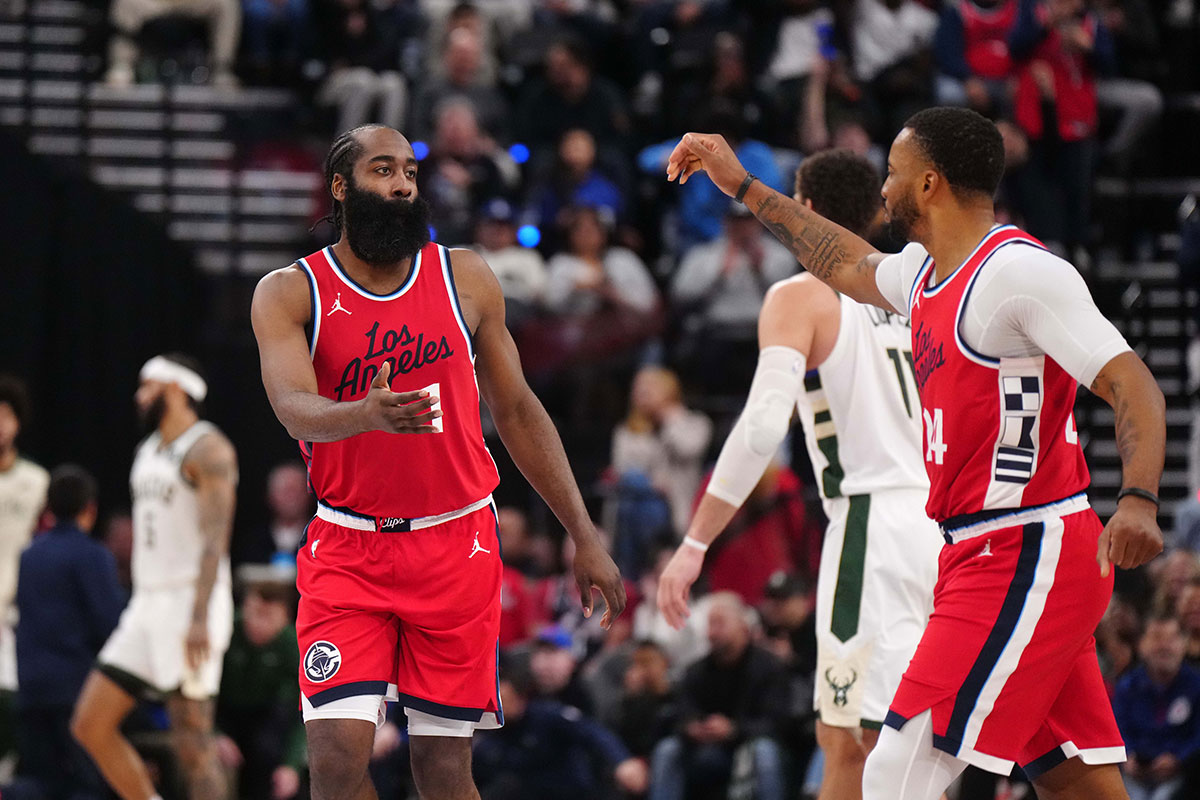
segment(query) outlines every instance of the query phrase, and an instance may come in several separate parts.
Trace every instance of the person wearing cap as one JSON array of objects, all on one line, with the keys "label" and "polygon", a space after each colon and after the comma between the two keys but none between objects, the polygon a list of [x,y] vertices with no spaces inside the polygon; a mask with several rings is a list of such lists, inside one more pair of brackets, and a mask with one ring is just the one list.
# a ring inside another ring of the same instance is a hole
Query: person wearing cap
[{"label": "person wearing cap", "polygon": [[160,800],[143,761],[120,731],[120,724],[141,698],[164,699],[170,720],[172,746],[192,800],[219,800],[228,796],[226,782],[218,760],[213,731],[214,702],[220,683],[223,656],[232,636],[233,605],[228,554],[238,477],[236,453],[230,441],[214,424],[201,419],[208,388],[198,363],[186,355],[168,354],[153,357],[141,368],[135,402],[147,435],[136,452],[130,478],[133,501],[133,591],[131,600],[85,683],[71,721],[71,732],[97,764],[112,789],[124,800]]}]

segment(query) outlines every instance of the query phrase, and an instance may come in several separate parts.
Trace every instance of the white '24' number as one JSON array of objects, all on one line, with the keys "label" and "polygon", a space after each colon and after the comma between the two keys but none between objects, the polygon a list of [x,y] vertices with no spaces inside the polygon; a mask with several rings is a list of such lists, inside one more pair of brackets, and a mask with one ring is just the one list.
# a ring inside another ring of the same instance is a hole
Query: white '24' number
[{"label": "white '24' number", "polygon": [[944,461],[944,457],[947,447],[943,439],[943,410],[935,407],[931,416],[929,409],[923,409],[924,427],[927,445],[926,449],[925,460],[941,465]]}]

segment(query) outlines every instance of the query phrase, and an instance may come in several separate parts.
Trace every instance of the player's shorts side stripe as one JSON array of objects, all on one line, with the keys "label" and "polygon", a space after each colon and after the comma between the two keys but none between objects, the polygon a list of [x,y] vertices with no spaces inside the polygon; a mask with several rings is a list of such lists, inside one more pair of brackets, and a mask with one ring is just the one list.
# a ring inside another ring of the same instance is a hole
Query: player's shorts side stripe
[{"label": "player's shorts side stripe", "polygon": [[1025,525],[1022,531],[1022,544],[1013,578],[991,631],[957,695],[953,710],[944,736],[934,735],[934,747],[957,756],[978,701],[990,677],[1018,626],[1030,590],[1033,585],[1041,552],[1045,525],[1039,522]]},{"label": "player's shorts side stripe", "polygon": [[306,695],[309,703],[315,708],[343,698],[364,695],[378,695],[383,696],[388,693],[388,681],[356,681],[347,683],[317,692],[311,695]]},{"label": "player's shorts side stripe", "polygon": [[860,618],[867,546],[867,535],[871,495],[855,495],[850,497],[831,612],[831,633],[844,643],[854,637],[858,631]]},{"label": "player's shorts side stripe", "polygon": [[[496,715],[498,724],[504,726],[504,715],[500,687],[500,648],[499,637],[497,637],[495,652],[495,668],[496,704],[497,708]],[[503,563],[503,545],[501,540],[497,506],[493,498],[489,505],[495,521],[498,556]]]}]

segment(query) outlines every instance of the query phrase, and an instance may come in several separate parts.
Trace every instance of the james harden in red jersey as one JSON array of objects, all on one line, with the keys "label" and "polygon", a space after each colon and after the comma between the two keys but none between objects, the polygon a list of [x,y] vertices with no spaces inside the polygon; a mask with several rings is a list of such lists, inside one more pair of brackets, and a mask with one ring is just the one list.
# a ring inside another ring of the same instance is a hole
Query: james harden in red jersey
[{"label": "james harden in red jersey", "polygon": [[252,311],[266,391],[279,420],[300,443],[319,508],[298,556],[300,678],[314,800],[376,798],[366,770],[384,699],[402,702],[408,718],[413,775],[422,799],[478,798],[470,772],[470,737],[474,730],[503,724],[496,670],[501,571],[498,529],[491,494],[499,478],[480,431],[479,402],[483,398],[513,459],[578,545],[574,568],[586,614],[591,613],[593,586],[605,597],[605,627],[626,605],[620,577],[587,515],[556,431],[524,380],[515,347],[504,323],[504,298],[492,271],[474,251],[451,250],[429,241],[428,208],[417,192],[417,162],[409,142],[394,129],[367,125],[335,140],[325,165],[339,241],[265,277],[256,290]]}]

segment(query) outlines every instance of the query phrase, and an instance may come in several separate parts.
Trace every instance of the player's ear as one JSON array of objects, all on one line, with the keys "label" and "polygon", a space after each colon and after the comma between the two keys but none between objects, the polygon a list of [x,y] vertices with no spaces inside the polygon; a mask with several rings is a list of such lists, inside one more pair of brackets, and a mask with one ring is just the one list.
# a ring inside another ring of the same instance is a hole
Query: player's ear
[{"label": "player's ear", "polygon": [[944,182],[944,178],[937,172],[933,170],[927,170],[922,177],[922,188],[921,193],[927,198],[931,196],[940,186]]},{"label": "player's ear", "polygon": [[344,176],[340,173],[335,173],[331,182],[330,189],[332,197],[339,202],[344,202],[346,191],[346,182]]}]

